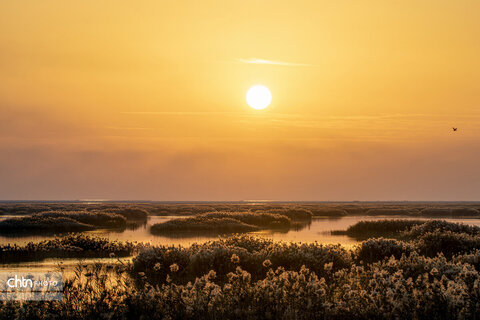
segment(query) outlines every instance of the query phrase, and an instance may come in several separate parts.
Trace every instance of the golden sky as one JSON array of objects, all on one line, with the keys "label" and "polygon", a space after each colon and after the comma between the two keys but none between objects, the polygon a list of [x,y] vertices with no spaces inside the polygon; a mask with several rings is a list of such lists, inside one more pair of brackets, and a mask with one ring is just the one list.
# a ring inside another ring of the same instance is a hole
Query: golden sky
[{"label": "golden sky", "polygon": [[[95,1],[30,0],[0,1],[0,199],[88,199],[217,200],[267,199],[286,200],[479,200],[480,178],[480,2],[475,0],[369,1]],[[245,102],[245,92],[254,84],[265,84],[272,92],[272,103],[266,110],[252,110]]]}]

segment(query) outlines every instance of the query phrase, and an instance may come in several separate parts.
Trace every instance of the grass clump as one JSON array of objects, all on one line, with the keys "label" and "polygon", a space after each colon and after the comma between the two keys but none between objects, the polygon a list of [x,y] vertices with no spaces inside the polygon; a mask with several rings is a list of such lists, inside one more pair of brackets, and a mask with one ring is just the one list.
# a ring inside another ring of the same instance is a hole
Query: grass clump
[{"label": "grass clump", "polygon": [[150,230],[152,234],[167,234],[178,233],[182,234],[197,233],[224,233],[247,232],[259,230],[259,228],[253,225],[248,224],[232,218],[206,218],[199,216],[197,217],[174,219],[165,222],[152,225]]},{"label": "grass clump", "polygon": [[290,227],[292,223],[292,219],[287,216],[283,214],[270,213],[264,212],[210,212],[212,213],[207,213],[197,216],[208,219],[214,218],[221,219],[232,219],[240,221],[247,224],[252,225],[259,227],[274,228],[286,228]]},{"label": "grass clump", "polygon": [[107,211],[110,212],[123,216],[125,219],[133,221],[146,221],[148,217],[148,213],[146,210],[138,208],[125,208],[121,209],[112,209]]},{"label": "grass clump", "polygon": [[444,231],[436,230],[433,232],[429,232],[421,236],[417,244],[417,251],[426,256],[432,257],[438,255],[436,254],[441,253],[450,259],[453,255],[460,254],[469,253],[476,249],[480,249],[480,237],[471,235],[466,233],[458,233],[450,231]]},{"label": "grass clump", "polygon": [[357,238],[368,238],[374,236],[385,236],[387,235],[394,236],[404,231],[406,231],[415,226],[423,224],[426,221],[416,220],[400,220],[384,219],[386,220],[365,221],[361,221],[349,227],[345,230],[332,231],[332,234],[343,235],[348,235]]},{"label": "grass clump", "polygon": [[370,239],[362,243],[357,249],[357,259],[373,262],[392,255],[398,258],[402,253],[407,254],[415,251],[427,257],[433,257],[440,253],[449,258],[455,255],[469,253],[476,249],[480,249],[480,228],[476,226],[471,226],[460,223],[455,223],[439,220],[420,221],[418,220],[380,220],[376,221],[361,221],[344,231],[337,231],[336,234],[346,234],[358,238],[362,237],[366,238],[372,235],[387,235],[394,238],[403,239],[405,241],[399,241],[391,239]]},{"label": "grass clump", "polygon": [[393,256],[398,259],[404,254],[408,255],[415,251],[415,246],[407,242],[400,241],[392,239],[376,238],[378,239],[370,239],[362,242],[355,250],[354,255],[357,261],[362,261],[365,263],[370,263],[380,261],[386,258],[389,258]]},{"label": "grass clump", "polygon": [[[248,271],[254,280],[262,279],[269,267],[275,268],[282,267],[288,270],[297,270],[304,265],[314,271],[319,275],[326,276],[325,265],[331,263],[331,269],[336,271],[350,266],[352,262],[350,252],[338,245],[323,245],[316,243],[311,244],[274,242],[257,237],[245,235],[239,235],[201,244],[195,244],[189,247],[159,246],[151,247],[142,251],[133,259],[132,274],[138,280],[145,278],[150,284],[160,284],[165,283],[167,274],[178,283],[185,283],[203,275],[211,270],[215,270],[218,281],[226,281],[228,273],[238,267]],[[168,267],[175,263],[180,269],[173,274]]]},{"label": "grass clump", "polygon": [[92,212],[86,211],[49,211],[27,216],[7,219],[0,222],[0,233],[8,235],[13,234],[17,235],[38,234],[46,233],[48,234],[59,233],[78,232],[92,230],[100,228],[125,228],[127,224],[127,220],[122,216],[117,214],[99,211]]},{"label": "grass clump", "polygon": [[38,261],[50,258],[98,258],[114,256],[119,257],[131,256],[137,248],[137,244],[129,242],[109,241],[108,239],[79,234],[71,234],[61,237],[57,237],[51,240],[46,240],[39,242],[30,242],[23,246],[13,245],[8,244],[0,246],[0,263],[6,263],[28,261]]},{"label": "grass clump", "polygon": [[467,263],[475,267],[476,270],[480,270],[480,249],[477,249],[470,252],[471,253],[462,254],[458,254],[453,257],[453,262],[462,263]]},{"label": "grass clump", "polygon": [[444,232],[465,233],[471,235],[480,235],[480,228],[476,226],[472,226],[460,223],[453,223],[442,220],[428,220],[430,221],[425,221],[421,224],[415,225],[408,229],[404,231],[404,237],[414,239],[423,235],[430,232],[439,231]]},{"label": "grass clump", "polygon": [[86,224],[92,225],[96,227],[115,228],[124,228],[127,223],[127,219],[123,216],[119,214],[109,212],[99,211],[48,211],[50,212],[45,212],[34,215],[40,218],[70,218]]},{"label": "grass clump", "polygon": [[71,218],[65,217],[43,217],[34,215],[20,218],[12,218],[0,221],[0,233],[7,235],[32,234],[56,233],[63,232],[78,232],[96,229],[93,225],[83,223]]},{"label": "grass clump", "polygon": [[309,221],[312,219],[313,215],[311,211],[306,209],[298,208],[286,208],[288,209],[283,209],[269,210],[268,212],[282,215],[286,216],[292,220],[293,221],[301,221],[305,220]]},{"label": "grass clump", "polygon": [[480,212],[477,208],[467,207],[436,207],[434,208],[425,208],[419,212],[419,214],[425,216],[448,217],[474,216],[480,216]]},{"label": "grass clump", "polygon": [[200,214],[194,217],[173,219],[163,223],[156,224],[151,227],[152,234],[164,234],[181,233],[185,234],[198,233],[233,233],[255,231],[263,229],[288,229],[300,225],[306,221],[310,221],[307,217],[311,218],[308,212],[300,211],[292,211],[284,213],[254,212],[212,212]]}]

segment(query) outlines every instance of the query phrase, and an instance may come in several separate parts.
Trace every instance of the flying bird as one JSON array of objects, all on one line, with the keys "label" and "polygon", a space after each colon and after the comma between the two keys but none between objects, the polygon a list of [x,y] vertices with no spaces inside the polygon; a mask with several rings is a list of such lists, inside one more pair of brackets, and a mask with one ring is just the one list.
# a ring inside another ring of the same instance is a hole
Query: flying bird
[{"label": "flying bird", "polygon": [[457,131],[458,128],[454,127],[453,128],[452,127],[453,131]]}]

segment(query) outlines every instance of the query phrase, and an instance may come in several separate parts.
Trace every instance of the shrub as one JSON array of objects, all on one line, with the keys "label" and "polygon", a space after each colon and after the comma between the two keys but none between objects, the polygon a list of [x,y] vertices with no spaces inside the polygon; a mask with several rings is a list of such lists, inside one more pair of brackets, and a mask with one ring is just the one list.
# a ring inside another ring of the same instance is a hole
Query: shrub
[{"label": "shrub", "polygon": [[256,226],[247,224],[232,218],[215,218],[193,217],[191,218],[185,218],[169,220],[169,221],[152,225],[150,229],[152,234],[171,234],[176,233],[179,235],[193,233],[226,233],[245,232],[254,231],[260,229]]},{"label": "shrub", "polygon": [[453,216],[453,217],[458,216],[479,216],[480,214],[479,210],[475,208],[467,207],[442,208],[441,207],[439,208],[426,208],[420,211],[421,216],[422,215],[429,216],[448,217]]},{"label": "shrub", "polygon": [[480,249],[476,249],[470,253],[457,255],[453,257],[453,261],[459,263],[467,263],[475,267],[476,270],[480,272]]},{"label": "shrub", "polygon": [[[258,253],[259,257],[258,262],[269,259],[273,268],[282,267],[288,270],[299,270],[301,266],[305,266],[320,276],[326,277],[325,264],[332,263],[332,270],[335,271],[352,266],[351,253],[340,245],[324,245],[316,243],[287,243],[279,242],[271,245]],[[261,266],[256,266],[257,270]],[[246,269],[253,272],[254,270]]]},{"label": "shrub", "polygon": [[46,218],[69,218],[80,222],[98,227],[113,228],[125,228],[127,223],[126,218],[118,214],[114,213],[99,211],[48,211],[33,215],[39,219]]},{"label": "shrub", "polygon": [[228,218],[237,220],[247,224],[254,225],[258,227],[277,228],[287,228],[291,226],[292,219],[288,217],[284,214],[280,214],[261,212],[213,212],[211,213],[205,213],[196,217],[203,218],[203,217],[207,219],[214,218],[223,219]]},{"label": "shrub", "polygon": [[287,208],[289,209],[277,210],[272,210],[268,212],[283,215],[289,218],[293,221],[299,221],[306,220],[310,221],[311,220],[313,215],[311,211],[309,210],[298,208]]},{"label": "shrub", "polygon": [[212,212],[202,214],[189,218],[185,218],[173,219],[163,223],[156,224],[151,227],[152,234],[164,234],[181,233],[185,234],[194,233],[231,233],[255,231],[261,229],[276,229],[280,228],[287,229],[293,226],[291,219],[284,215],[261,212]]},{"label": "shrub", "polygon": [[415,251],[415,247],[408,243],[391,239],[378,238],[380,239],[370,239],[361,243],[355,250],[354,255],[357,261],[362,261],[365,263],[370,263],[389,258],[393,256],[398,259],[404,254],[408,255]]},{"label": "shrub", "polygon": [[[145,275],[148,282],[157,284],[165,282],[167,274],[184,282],[191,281],[210,270],[216,270],[218,281],[225,281],[226,274],[238,266],[250,273],[254,279],[261,279],[265,274],[264,261],[269,260],[269,264],[274,268],[282,267],[288,270],[297,270],[303,265],[320,275],[327,275],[324,268],[325,264],[332,263],[332,269],[336,271],[350,266],[352,262],[350,252],[338,245],[323,245],[316,243],[312,244],[272,242],[258,237],[242,236],[235,236],[230,238],[199,244],[195,244],[186,248],[161,246],[149,248],[140,252],[133,260],[133,275],[136,276],[139,272]],[[159,272],[154,269],[154,265],[168,266],[176,262],[180,268],[180,272],[172,276],[165,267]],[[230,259],[234,254],[240,262],[235,263]]]},{"label": "shrub", "polygon": [[256,251],[260,251],[276,243],[271,239],[242,234],[238,234],[230,237],[224,238],[217,240],[218,244],[224,246],[230,246],[242,248],[246,249],[248,252],[252,253]]},{"label": "shrub", "polygon": [[28,216],[19,218],[12,218],[0,221],[0,233],[8,235],[16,235],[24,233],[32,234],[49,233],[53,233],[76,232],[96,229],[93,225],[86,224],[67,217],[44,217],[36,215],[32,216]]},{"label": "shrub", "polygon": [[426,256],[434,256],[442,252],[446,257],[451,258],[453,255],[461,253],[468,253],[476,249],[480,249],[480,237],[471,235],[464,233],[457,233],[450,231],[443,231],[437,230],[433,232],[429,232],[421,236],[418,242],[417,247],[418,252]]},{"label": "shrub", "polygon": [[116,214],[120,215],[124,217],[128,220],[140,220],[142,221],[147,220],[148,216],[148,212],[146,210],[138,208],[126,208],[124,209],[117,209],[107,210],[109,211]]},{"label": "shrub", "polygon": [[335,231],[331,233],[336,234],[346,234],[350,236],[359,237],[384,236],[382,235],[395,235],[400,233],[400,232],[408,230],[414,226],[423,224],[425,221],[417,220],[378,220],[374,221],[361,221],[351,226],[345,231]]},{"label": "shrub", "polygon": [[51,240],[46,240],[38,242],[30,242],[23,246],[13,245],[8,244],[0,246],[0,262],[3,263],[27,261],[37,261],[49,258],[67,258],[108,257],[112,254],[118,257],[123,257],[132,255],[139,245],[129,242],[110,241],[104,238],[94,237],[81,234],[71,234],[63,237],[57,237]]},{"label": "shrub", "polygon": [[419,237],[429,232],[432,232],[437,230],[442,232],[447,231],[458,233],[466,233],[470,235],[480,235],[480,227],[467,225],[466,224],[449,222],[442,220],[429,220],[417,225],[412,226],[410,229],[404,232],[404,237],[414,239]]},{"label": "shrub", "polygon": [[475,319],[480,309],[478,302],[479,295],[478,286],[480,278],[478,272],[468,265],[449,262],[442,256],[430,258],[413,253],[408,256],[404,255],[399,259],[393,258],[361,267],[353,267],[349,270],[342,270],[337,273],[334,283],[329,285],[329,290],[335,292],[330,301],[333,305],[332,312],[339,318],[369,319],[373,318],[378,319]]}]

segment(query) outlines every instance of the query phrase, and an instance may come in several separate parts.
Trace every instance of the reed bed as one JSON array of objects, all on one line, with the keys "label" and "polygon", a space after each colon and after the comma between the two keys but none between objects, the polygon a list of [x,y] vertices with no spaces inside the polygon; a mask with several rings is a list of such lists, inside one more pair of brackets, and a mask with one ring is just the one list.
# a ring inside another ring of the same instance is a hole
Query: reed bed
[{"label": "reed bed", "polygon": [[100,211],[60,211],[49,211],[38,213],[28,216],[15,217],[0,221],[0,233],[8,235],[29,234],[56,233],[79,232],[103,228],[116,229],[125,229],[129,222],[124,216],[116,213]]},{"label": "reed bed", "polygon": [[[336,246],[324,246],[319,244],[279,243],[261,238],[242,235],[189,247],[151,247],[142,249],[131,264],[119,263],[108,265],[96,264],[76,267],[74,277],[65,281],[64,300],[41,302],[0,301],[0,319],[279,319],[477,319],[480,312],[480,249],[462,248],[452,258],[440,253],[430,257],[423,254],[415,241],[404,242],[391,239],[370,239],[352,251]],[[447,231],[454,234],[478,237],[460,232]]]},{"label": "reed bed", "polygon": [[13,263],[29,261],[40,261],[49,258],[95,258],[118,257],[125,257],[133,255],[142,245],[137,243],[129,242],[111,241],[107,239],[80,234],[72,234],[38,242],[30,242],[25,245],[12,245],[8,244],[0,245],[0,263]]},{"label": "reed bed", "polygon": [[196,216],[188,218],[180,218],[153,225],[150,230],[152,234],[192,233],[210,233],[215,232],[220,234],[246,232],[264,229],[288,229],[302,225],[311,221],[311,213],[304,211],[295,211],[282,211],[278,213],[271,213],[254,211],[244,212],[212,212],[200,214]]}]

